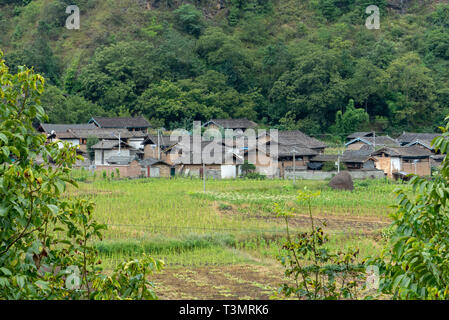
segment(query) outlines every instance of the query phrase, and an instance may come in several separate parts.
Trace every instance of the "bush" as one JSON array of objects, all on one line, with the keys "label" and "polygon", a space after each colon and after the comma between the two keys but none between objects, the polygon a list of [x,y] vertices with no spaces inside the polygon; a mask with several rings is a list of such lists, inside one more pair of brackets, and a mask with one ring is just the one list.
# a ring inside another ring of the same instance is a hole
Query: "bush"
[{"label": "bush", "polygon": [[329,172],[338,170],[337,169],[337,167],[334,162],[328,161],[329,162],[325,162],[322,168],[322,171]]},{"label": "bush", "polygon": [[[447,207],[449,196],[449,191],[447,187],[447,182],[449,178],[449,160],[446,155],[443,161],[441,170],[435,174],[432,181],[416,176],[411,179],[409,184],[413,186],[414,194],[410,195],[408,188],[400,188],[396,190],[397,197],[396,212],[392,215],[393,223],[388,233],[389,241],[380,256],[371,260],[371,264],[378,268],[380,277],[379,285],[380,293],[392,295],[393,299],[415,300],[432,300],[436,299],[447,300],[449,296],[449,254],[447,249],[449,245],[448,231],[449,227],[449,217],[447,213]],[[449,149],[449,121],[443,129],[443,136],[436,138],[433,143],[433,147],[442,154],[446,154]]]},{"label": "bush", "polygon": [[260,180],[265,180],[266,178],[266,176],[262,174],[256,172],[252,172],[245,175],[245,178],[249,179]]}]

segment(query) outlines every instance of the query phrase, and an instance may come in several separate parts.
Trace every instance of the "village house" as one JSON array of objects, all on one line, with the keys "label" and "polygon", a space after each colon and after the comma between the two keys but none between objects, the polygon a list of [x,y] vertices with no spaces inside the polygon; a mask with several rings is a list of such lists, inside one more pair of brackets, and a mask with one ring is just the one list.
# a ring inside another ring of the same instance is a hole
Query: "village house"
[{"label": "village house", "polygon": [[87,123],[96,125],[96,127],[106,129],[125,129],[129,131],[142,131],[146,133],[150,127],[150,124],[144,117],[141,116],[137,117],[94,117]]},{"label": "village house", "polygon": [[386,176],[397,179],[399,176],[403,176],[409,174],[415,174],[419,176],[429,176],[431,173],[430,157],[432,154],[430,151],[417,146],[404,146],[400,147],[384,147],[370,154],[376,159],[376,168],[383,170]]},{"label": "village house", "polygon": [[91,147],[95,154],[95,158],[94,163],[97,167],[98,165],[105,166],[115,164],[121,160],[125,162],[120,165],[126,165],[126,163],[131,163],[127,160],[138,160],[143,158],[143,151],[135,148],[123,141],[120,141],[120,144],[118,138],[117,140],[103,140],[99,142]]},{"label": "village house", "polygon": [[398,139],[401,143],[401,145],[408,146],[417,146],[429,150],[432,154],[430,158],[432,167],[436,167],[440,166],[443,160],[445,155],[441,154],[440,151],[436,152],[435,149],[432,145],[432,140],[436,137],[440,136],[440,134],[428,133],[403,133]]},{"label": "village house", "polygon": [[250,120],[246,119],[211,119],[203,125],[204,128],[221,130],[230,129],[234,130],[241,133],[244,132],[249,129],[254,129],[258,126],[257,125],[256,123]]},{"label": "village house", "polygon": [[290,131],[278,131],[277,136],[277,140],[271,136],[269,130],[265,134],[259,135],[258,139],[259,143],[266,142],[264,143],[271,144],[269,143],[274,142],[280,145],[289,146],[293,146],[310,149],[314,151],[318,154],[323,154],[327,145],[317,139],[309,136],[298,130],[292,130]]},{"label": "village house", "polygon": [[311,169],[318,169],[327,162],[337,163],[338,159],[346,168],[346,169],[351,171],[356,170],[376,170],[375,163],[377,160],[373,157],[371,155],[372,150],[369,148],[363,148],[360,150],[346,150],[339,158],[338,154],[324,155],[325,154],[314,156],[316,157],[311,158],[310,163],[312,164]]},{"label": "village house", "polygon": [[155,135],[149,134],[143,142],[142,141],[142,145],[144,152],[144,159],[151,158],[162,160],[167,160],[166,155],[168,154],[163,151],[176,144],[178,141],[171,140],[171,136],[167,135],[157,134]]},{"label": "village house", "polygon": [[[181,142],[174,145],[163,152],[167,154],[165,157],[168,163],[174,166],[176,175],[181,175],[202,177],[204,173],[203,170],[203,164],[206,171],[206,177],[211,177],[216,179],[237,178],[241,173],[241,166],[243,163],[243,157],[235,153],[233,148],[229,148],[223,145],[213,141],[201,140],[201,150],[197,150],[193,148],[193,139],[191,139],[189,148]],[[218,154],[214,153],[218,150]]]},{"label": "village house", "polygon": [[169,164],[164,161],[153,158],[146,158],[139,162],[142,169],[142,175],[145,177],[157,178],[162,177],[166,178],[175,176],[175,167],[173,167]]},{"label": "village house", "polygon": [[374,148],[383,147],[387,146],[390,147],[399,147],[400,145],[398,141],[392,138],[387,135],[388,136],[383,136],[361,137],[357,137],[349,141],[345,144],[345,147],[349,150],[360,150],[362,147],[367,146]]}]

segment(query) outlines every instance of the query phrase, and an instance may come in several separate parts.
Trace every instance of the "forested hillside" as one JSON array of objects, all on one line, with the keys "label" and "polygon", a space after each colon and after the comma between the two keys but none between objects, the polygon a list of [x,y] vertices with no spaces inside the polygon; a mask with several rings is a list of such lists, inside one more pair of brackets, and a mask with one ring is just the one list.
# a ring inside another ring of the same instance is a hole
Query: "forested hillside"
[{"label": "forested hillside", "polygon": [[[393,134],[404,130],[434,131],[449,112],[449,5],[441,1],[339,0],[151,0],[0,0],[0,46],[13,73],[19,65],[33,66],[47,78],[47,86],[42,102],[52,122],[85,122],[93,115],[145,115],[154,125],[167,128],[188,127],[193,119],[205,121],[210,118],[246,117],[264,126],[275,126],[281,129],[300,129],[309,134],[342,133],[355,130],[372,129]],[[69,30],[64,27],[67,16],[66,6],[77,4],[81,11],[80,30]],[[380,30],[370,30],[365,27],[366,7],[373,4],[381,9]]]}]

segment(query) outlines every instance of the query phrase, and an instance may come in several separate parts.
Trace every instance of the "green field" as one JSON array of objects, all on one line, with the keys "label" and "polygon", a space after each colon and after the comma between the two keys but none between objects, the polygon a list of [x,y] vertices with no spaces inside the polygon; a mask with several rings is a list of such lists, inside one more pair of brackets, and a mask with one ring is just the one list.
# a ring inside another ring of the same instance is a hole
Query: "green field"
[{"label": "green field", "polygon": [[394,201],[393,191],[398,185],[386,180],[355,181],[355,191],[334,191],[327,186],[328,181],[297,181],[295,186],[292,181],[278,180],[207,180],[205,193],[202,181],[197,179],[171,179],[106,180],[92,177],[85,173],[78,172],[76,178],[81,181],[79,189],[69,188],[70,196],[91,198],[96,204],[95,214],[98,221],[108,225],[104,240],[96,243],[105,269],[109,270],[124,259],[138,256],[144,252],[164,260],[166,264],[165,271],[156,276],[157,291],[162,299],[181,298],[252,299],[269,298],[283,280],[283,271],[276,259],[281,249],[280,243],[285,239],[285,223],[273,213],[274,203],[297,207],[296,214],[291,220],[292,229],[303,230],[310,224],[303,207],[294,202],[298,189],[321,190],[321,195],[313,203],[313,213],[318,220],[327,222],[326,230],[331,234],[329,246],[341,248],[358,246],[361,252],[360,259],[379,252],[383,242],[383,233],[389,224],[388,214]]}]

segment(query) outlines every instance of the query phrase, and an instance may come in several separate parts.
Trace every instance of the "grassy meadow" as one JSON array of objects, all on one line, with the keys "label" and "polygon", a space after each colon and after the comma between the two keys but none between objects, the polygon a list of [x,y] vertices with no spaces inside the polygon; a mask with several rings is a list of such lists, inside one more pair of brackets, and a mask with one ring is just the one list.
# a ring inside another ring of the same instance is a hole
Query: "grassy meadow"
[{"label": "grassy meadow", "polygon": [[283,271],[276,258],[282,249],[281,244],[285,237],[285,222],[273,213],[274,204],[296,207],[296,215],[290,219],[290,227],[295,230],[305,230],[309,225],[306,208],[295,202],[297,191],[306,187],[312,191],[320,190],[322,195],[313,201],[313,215],[321,222],[326,222],[325,230],[331,234],[329,245],[338,248],[358,246],[362,258],[378,253],[382,246],[389,223],[388,215],[394,200],[393,190],[399,185],[387,180],[373,180],[355,181],[355,190],[351,192],[331,190],[327,185],[328,181],[306,181],[264,180],[207,180],[205,193],[202,180],[185,178],[121,180],[107,179],[92,176],[86,172],[75,172],[74,176],[81,186],[77,189],[70,187],[68,192],[71,196],[89,198],[96,203],[95,215],[97,220],[108,225],[104,240],[96,244],[106,272],[125,259],[138,256],[144,252],[165,261],[166,269],[154,278],[161,299],[203,299],[207,298],[226,299],[254,299],[269,298],[283,281]]}]

